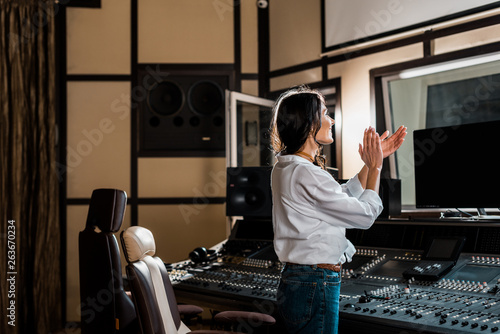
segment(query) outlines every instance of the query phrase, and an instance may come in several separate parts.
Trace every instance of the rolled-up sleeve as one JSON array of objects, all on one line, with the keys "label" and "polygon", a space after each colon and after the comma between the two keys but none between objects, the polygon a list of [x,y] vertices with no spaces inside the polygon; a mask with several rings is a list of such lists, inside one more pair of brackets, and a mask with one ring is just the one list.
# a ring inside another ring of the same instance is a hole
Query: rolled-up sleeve
[{"label": "rolled-up sleeve", "polygon": [[311,210],[310,214],[323,221],[330,224],[347,228],[355,228],[366,229],[370,227],[381,212],[383,208],[382,202],[379,196],[375,191],[362,188],[357,176],[351,180],[343,187],[325,172],[319,169],[314,170],[310,169],[302,170],[309,175],[304,175],[300,182],[300,190],[307,199],[308,197],[311,205]]},{"label": "rolled-up sleeve", "polygon": [[343,191],[351,197],[359,198],[362,194],[364,192],[364,188],[362,186],[360,182],[357,174],[347,182],[341,185]]}]

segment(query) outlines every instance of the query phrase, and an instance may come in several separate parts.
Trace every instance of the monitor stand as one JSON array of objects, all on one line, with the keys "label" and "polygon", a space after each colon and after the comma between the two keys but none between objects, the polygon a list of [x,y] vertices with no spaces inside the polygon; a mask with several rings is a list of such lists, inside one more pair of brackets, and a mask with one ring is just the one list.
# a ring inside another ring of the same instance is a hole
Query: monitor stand
[{"label": "monitor stand", "polygon": [[478,215],[477,216],[473,216],[474,219],[483,220],[500,220],[500,216],[496,215],[489,215],[487,214],[485,209],[483,208],[477,208]]}]

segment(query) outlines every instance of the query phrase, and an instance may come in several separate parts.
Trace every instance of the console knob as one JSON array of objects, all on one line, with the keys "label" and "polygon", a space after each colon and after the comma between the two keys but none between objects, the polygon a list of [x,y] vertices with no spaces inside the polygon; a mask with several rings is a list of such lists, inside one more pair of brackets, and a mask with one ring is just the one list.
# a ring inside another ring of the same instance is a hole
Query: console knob
[{"label": "console knob", "polygon": [[478,327],[478,324],[476,323],[474,323],[470,325],[472,326],[470,327],[474,328]]},{"label": "console knob", "polygon": [[446,323],[446,319],[442,318],[439,320],[440,325],[441,324],[442,324]]},{"label": "console knob", "polygon": [[488,327],[488,325],[484,324],[486,325],[482,325],[481,328],[481,330],[486,330]]},{"label": "console knob", "polygon": [[453,319],[452,323],[451,321],[452,325],[455,325],[459,323],[459,321],[455,319],[454,321]]},{"label": "console knob", "polygon": [[466,326],[470,323],[468,321],[464,321],[460,324],[462,324],[462,326]]},{"label": "console knob", "polygon": [[360,303],[366,303],[371,301],[371,298],[368,296],[364,295],[360,297],[359,300]]},{"label": "console knob", "polygon": [[490,329],[492,330],[490,331],[494,332],[498,331],[499,328],[498,327],[494,327]]}]

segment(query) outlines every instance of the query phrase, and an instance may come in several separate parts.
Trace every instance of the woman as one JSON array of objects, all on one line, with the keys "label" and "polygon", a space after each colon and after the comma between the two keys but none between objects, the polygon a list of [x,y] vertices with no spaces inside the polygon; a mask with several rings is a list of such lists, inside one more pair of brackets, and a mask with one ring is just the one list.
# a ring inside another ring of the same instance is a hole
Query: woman
[{"label": "woman", "polygon": [[369,228],[382,210],[382,203],[378,191],[382,161],[400,147],[406,134],[406,128],[401,127],[390,138],[388,130],[380,137],[372,127],[365,130],[363,141],[359,146],[359,154],[365,165],[355,177],[341,187],[325,169],[325,160],[320,154],[322,146],[333,142],[331,129],[335,121],[328,116],[323,96],[318,92],[303,86],[289,90],[280,96],[274,107],[271,127],[273,148],[278,160],[272,172],[274,247],[281,262],[285,263],[278,291],[278,306],[289,333],[337,333],[338,324],[341,265],[352,258],[356,248],[345,237],[345,228]]}]

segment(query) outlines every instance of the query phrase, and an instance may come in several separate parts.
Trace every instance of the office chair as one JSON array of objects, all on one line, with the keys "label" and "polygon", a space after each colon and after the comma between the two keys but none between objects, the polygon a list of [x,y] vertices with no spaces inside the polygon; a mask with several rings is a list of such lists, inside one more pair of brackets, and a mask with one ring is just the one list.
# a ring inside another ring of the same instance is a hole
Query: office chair
[{"label": "office chair", "polygon": [[[230,333],[226,331],[200,330],[191,332],[189,328],[181,321],[176,305],[176,300],[173,288],[167,271],[163,262],[159,257],[155,257],[156,248],[153,234],[148,229],[138,226],[133,226],[121,232],[121,240],[124,253],[128,263],[126,269],[128,280],[130,281],[133,299],[137,311],[139,323],[143,334],[195,333],[200,334]],[[270,315],[252,312],[223,311],[217,314],[214,319],[225,323],[230,322],[247,321],[247,323],[262,325],[271,325],[275,323],[275,319]]]},{"label": "office chair", "polygon": [[127,196],[125,192],[117,189],[95,189],[92,194],[85,229],[79,233],[79,262],[81,313],[81,334],[109,333],[124,334],[138,333],[139,329],[134,305],[131,299],[126,293],[123,286],[120,252],[114,233],[118,231],[122,224],[126,206]]}]

